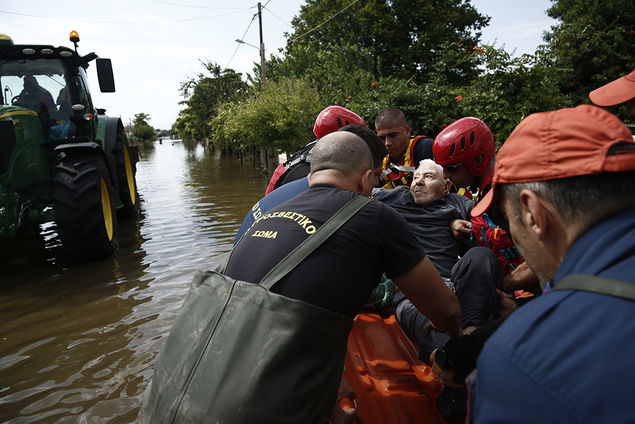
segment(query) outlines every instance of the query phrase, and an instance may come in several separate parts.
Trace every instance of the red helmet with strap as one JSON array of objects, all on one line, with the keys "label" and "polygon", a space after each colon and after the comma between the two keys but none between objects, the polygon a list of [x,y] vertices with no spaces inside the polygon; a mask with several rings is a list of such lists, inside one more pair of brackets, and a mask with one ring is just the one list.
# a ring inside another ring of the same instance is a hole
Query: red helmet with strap
[{"label": "red helmet with strap", "polygon": [[[465,117],[454,122],[448,126],[439,133],[434,141],[433,148],[433,153],[435,161],[441,165],[449,165],[459,163],[464,163],[471,175],[479,177],[486,173],[494,156],[496,147],[493,134],[487,125],[479,119],[471,117]],[[476,160],[478,156],[483,156],[479,166],[477,166]]]},{"label": "red helmet with strap", "polygon": [[320,113],[316,119],[313,131],[317,138],[319,139],[328,134],[335,131],[344,126],[349,124],[353,124],[366,126],[366,124],[360,116],[350,110],[340,106],[329,106],[320,112]]}]

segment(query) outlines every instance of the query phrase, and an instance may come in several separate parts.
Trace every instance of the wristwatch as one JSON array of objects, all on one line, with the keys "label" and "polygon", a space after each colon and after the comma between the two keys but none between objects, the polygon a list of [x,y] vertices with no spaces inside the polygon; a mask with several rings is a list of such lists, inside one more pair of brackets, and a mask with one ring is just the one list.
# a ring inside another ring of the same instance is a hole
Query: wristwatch
[{"label": "wristwatch", "polygon": [[436,350],[435,355],[435,361],[438,366],[442,369],[447,370],[452,370],[453,366],[444,348],[445,347],[441,347]]}]

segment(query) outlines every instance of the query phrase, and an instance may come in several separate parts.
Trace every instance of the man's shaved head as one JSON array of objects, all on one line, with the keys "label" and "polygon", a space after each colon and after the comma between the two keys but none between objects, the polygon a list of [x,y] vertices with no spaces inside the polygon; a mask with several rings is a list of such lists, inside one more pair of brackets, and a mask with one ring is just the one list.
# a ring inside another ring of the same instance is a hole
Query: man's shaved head
[{"label": "man's shaved head", "polygon": [[320,139],[315,145],[311,151],[311,173],[326,170],[332,170],[337,171],[345,175],[353,175],[365,170],[373,169],[373,162],[370,150],[365,142],[358,136],[352,133],[344,131],[339,131],[328,134]]}]

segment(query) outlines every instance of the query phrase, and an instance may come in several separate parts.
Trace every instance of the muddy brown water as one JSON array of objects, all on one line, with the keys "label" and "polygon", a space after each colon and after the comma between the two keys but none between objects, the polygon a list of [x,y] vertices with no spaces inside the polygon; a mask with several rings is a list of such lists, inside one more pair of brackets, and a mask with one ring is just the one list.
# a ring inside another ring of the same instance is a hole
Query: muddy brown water
[{"label": "muddy brown water", "polygon": [[143,393],[152,375],[154,361],[165,340],[185,298],[194,273],[200,269],[212,269],[231,248],[235,234],[246,212],[264,193],[268,179],[248,164],[242,166],[236,159],[212,153],[202,147],[164,140],[145,147],[138,165],[137,180],[141,209],[139,221],[120,222],[120,248],[112,258],[91,263],[77,263],[62,256],[53,224],[44,224],[40,238],[22,240],[0,259],[0,423],[131,423],[141,421],[140,410]]}]

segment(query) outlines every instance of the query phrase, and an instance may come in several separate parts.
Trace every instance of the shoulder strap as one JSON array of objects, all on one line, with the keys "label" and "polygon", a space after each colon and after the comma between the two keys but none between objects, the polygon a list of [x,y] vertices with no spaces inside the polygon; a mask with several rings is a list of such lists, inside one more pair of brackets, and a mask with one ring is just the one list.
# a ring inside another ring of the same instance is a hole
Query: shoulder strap
[{"label": "shoulder strap", "polygon": [[260,285],[269,290],[274,284],[282,278],[294,268],[338,229],[371,200],[363,195],[357,195],[347,203],[326,222],[312,235],[306,239],[300,244],[284,258],[260,281]]},{"label": "shoulder strap", "polygon": [[627,299],[635,301],[635,284],[629,283],[614,279],[596,276],[579,274],[573,274],[564,277],[556,286],[553,290],[580,290],[603,294]]}]

